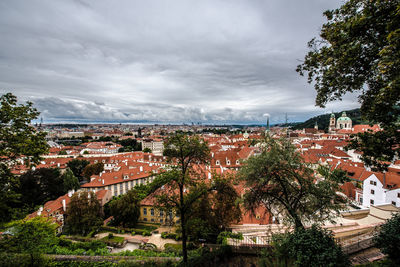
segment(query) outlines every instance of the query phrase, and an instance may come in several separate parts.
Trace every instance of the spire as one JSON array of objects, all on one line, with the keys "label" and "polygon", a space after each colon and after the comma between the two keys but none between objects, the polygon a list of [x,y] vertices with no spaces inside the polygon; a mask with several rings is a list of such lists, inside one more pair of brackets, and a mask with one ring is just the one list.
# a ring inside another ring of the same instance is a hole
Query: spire
[{"label": "spire", "polygon": [[268,118],[267,116],[267,130],[269,133],[270,129],[269,116]]}]

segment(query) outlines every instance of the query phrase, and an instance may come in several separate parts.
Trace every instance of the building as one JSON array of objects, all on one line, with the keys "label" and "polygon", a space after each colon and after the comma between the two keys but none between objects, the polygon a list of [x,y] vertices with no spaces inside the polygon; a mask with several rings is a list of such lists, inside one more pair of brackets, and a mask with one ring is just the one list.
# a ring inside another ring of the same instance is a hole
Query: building
[{"label": "building", "polygon": [[363,181],[363,185],[362,204],[365,207],[387,204],[391,204],[397,207],[400,207],[400,176],[398,173],[390,172],[384,173],[372,173],[368,178]]},{"label": "building", "polygon": [[341,116],[341,117],[338,118],[336,124],[336,129],[345,129],[349,130],[352,129],[352,121],[348,116],[347,118],[346,112],[343,112]]},{"label": "building", "polygon": [[163,153],[164,148],[164,144],[162,139],[144,139],[141,141],[142,145],[142,150],[146,149],[147,148],[151,150],[154,155],[161,156]]}]

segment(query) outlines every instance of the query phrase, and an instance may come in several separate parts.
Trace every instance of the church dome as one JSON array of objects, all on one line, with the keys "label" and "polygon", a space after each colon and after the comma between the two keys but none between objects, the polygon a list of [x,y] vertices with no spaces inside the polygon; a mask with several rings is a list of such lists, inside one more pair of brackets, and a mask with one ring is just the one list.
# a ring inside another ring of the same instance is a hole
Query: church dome
[{"label": "church dome", "polygon": [[340,116],[337,120],[338,122],[341,121],[351,121],[351,120],[348,116],[347,118],[346,112],[343,112],[341,116],[341,118]]}]

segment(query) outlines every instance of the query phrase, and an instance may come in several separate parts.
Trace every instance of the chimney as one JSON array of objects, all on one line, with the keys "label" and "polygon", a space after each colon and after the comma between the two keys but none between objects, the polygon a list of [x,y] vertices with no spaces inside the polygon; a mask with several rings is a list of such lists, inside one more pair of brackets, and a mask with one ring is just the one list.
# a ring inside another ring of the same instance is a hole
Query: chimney
[{"label": "chimney", "polygon": [[100,172],[99,177],[103,176],[102,175],[102,172]]},{"label": "chimney", "polygon": [[59,168],[60,167],[60,163],[57,163],[57,167]]},{"label": "chimney", "polygon": [[383,175],[383,188],[387,187],[386,186],[386,172],[384,172]]},{"label": "chimney", "polygon": [[104,186],[104,179],[102,179],[102,183]]},{"label": "chimney", "polygon": [[74,194],[73,190],[69,190],[68,193],[68,197],[70,197],[71,199],[73,192]]},{"label": "chimney", "polygon": [[64,199],[62,199],[62,204],[64,213],[66,210],[66,200]]},{"label": "chimney", "polygon": [[140,172],[143,172],[143,166],[140,166]]}]

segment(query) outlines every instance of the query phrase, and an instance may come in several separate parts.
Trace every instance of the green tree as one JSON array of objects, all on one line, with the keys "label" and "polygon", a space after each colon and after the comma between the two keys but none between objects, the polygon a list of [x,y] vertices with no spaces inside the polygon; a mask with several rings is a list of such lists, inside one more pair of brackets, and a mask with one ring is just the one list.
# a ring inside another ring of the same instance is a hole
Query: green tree
[{"label": "green tree", "polygon": [[97,175],[104,170],[104,164],[100,162],[97,163],[88,165],[84,168],[84,169],[82,173],[83,177],[84,176],[88,181],[92,175]]},{"label": "green tree", "polygon": [[15,165],[17,159],[23,159],[26,166],[40,162],[40,156],[48,152],[48,146],[45,137],[46,133],[36,131],[34,127],[30,125],[32,120],[37,119],[39,112],[34,108],[32,103],[20,104],[17,103],[17,97],[9,93],[0,96],[0,204],[0,222],[6,222],[16,218],[20,212],[18,207],[21,195],[16,191],[20,183],[9,170],[9,167]]},{"label": "green tree", "polygon": [[79,234],[84,236],[91,232],[91,231],[96,230],[103,224],[103,219],[102,221],[103,214],[101,205],[97,198],[96,194],[92,192],[78,192],[72,195],[72,196],[66,212],[65,228],[67,233],[74,234]]},{"label": "green tree", "polygon": [[188,233],[191,240],[196,241],[200,239],[204,239],[208,242],[216,242],[216,238],[221,232],[226,231],[229,226],[233,223],[237,223],[241,218],[241,211],[239,203],[240,197],[233,186],[232,182],[232,178],[215,175],[214,174],[212,183],[207,188],[207,192],[197,201],[193,205],[188,214]]},{"label": "green tree", "polygon": [[72,172],[68,167],[67,170],[62,174],[63,186],[65,192],[67,192],[70,190],[76,190],[80,188],[80,186],[78,178],[74,176],[73,172]]},{"label": "green tree", "polygon": [[52,220],[41,217],[36,217],[29,220],[22,220],[13,222],[8,225],[10,230],[12,233],[12,237],[5,242],[12,242],[7,246],[12,247],[12,250],[16,252],[29,254],[31,259],[31,266],[38,266],[41,264],[37,261],[40,259],[40,255],[44,253],[49,246],[56,244],[56,233],[57,225],[50,221]]},{"label": "green tree", "polygon": [[396,214],[383,225],[382,225],[379,233],[374,240],[377,247],[381,249],[381,251],[389,257],[396,266],[400,265],[400,245],[399,247],[400,241],[400,214]]},{"label": "green tree", "polygon": [[77,177],[80,182],[84,180],[82,173],[86,166],[90,164],[90,162],[86,160],[82,159],[73,159],[67,163],[68,168],[72,171],[75,177]]},{"label": "green tree", "polygon": [[264,206],[272,215],[282,215],[284,222],[295,225],[295,228],[304,228],[304,222],[319,222],[329,220],[341,210],[344,200],[335,193],[340,191],[340,184],[346,180],[344,173],[340,171],[335,171],[331,173],[328,169],[322,167],[318,170],[324,179],[316,183],[315,180],[314,170],[311,165],[306,163],[301,155],[296,151],[295,147],[284,140],[276,141],[269,137],[265,138],[265,144],[260,155],[254,156],[247,160],[239,173],[239,178],[244,181],[249,189],[244,195],[244,203],[246,208],[253,211],[260,206]]},{"label": "green tree", "polygon": [[193,170],[193,165],[207,162],[209,158],[209,149],[206,143],[201,140],[198,136],[190,137],[182,134],[178,134],[169,138],[165,144],[164,155],[172,162],[177,164],[172,166],[170,171],[166,172],[162,176],[168,188],[168,192],[163,191],[157,198],[160,206],[167,209],[176,211],[180,217],[180,223],[182,235],[182,241],[183,261],[187,264],[187,226],[188,220],[187,216],[194,203],[203,195],[208,191],[203,177],[198,177],[198,173]]},{"label": "green tree", "polygon": [[390,161],[400,154],[400,132],[398,131],[400,114],[400,27],[400,1],[375,0],[349,0],[336,10],[329,10],[324,12],[327,21],[322,27],[319,39],[314,38],[308,44],[310,51],[306,54],[304,63],[298,66],[297,71],[302,75],[308,72],[308,83],[314,82],[314,86],[317,92],[316,105],[323,107],[330,101],[341,99],[343,95],[349,92],[361,92],[359,96],[363,118],[372,123],[380,123],[384,130],[375,135],[369,132],[360,134],[358,138],[354,139],[350,147],[360,149],[363,153],[363,158],[366,163],[379,169],[385,169],[386,165],[381,163],[382,160]]},{"label": "green tree", "polygon": [[67,154],[66,150],[63,150],[59,151],[58,155],[67,155]]},{"label": "green tree", "polygon": [[146,153],[152,153],[152,150],[151,149],[146,147],[146,148],[143,149],[143,152]]},{"label": "green tree", "polygon": [[12,220],[21,217],[20,214],[24,212],[21,209],[22,204],[21,199],[21,195],[19,192],[19,182],[18,178],[13,175],[5,164],[0,164],[0,223],[8,222]]},{"label": "green tree", "polygon": [[351,266],[348,257],[342,252],[341,247],[336,244],[334,239],[332,233],[317,226],[313,225],[311,228],[305,229],[301,228],[289,233],[274,235],[272,245],[273,247],[272,254],[266,255],[272,262],[294,263],[295,266],[303,267],[314,266]]},{"label": "green tree", "polygon": [[53,200],[66,193],[68,191],[64,189],[64,184],[63,178],[59,169],[57,168],[39,168],[41,169],[31,170],[20,176],[20,184],[19,191],[21,195],[21,199],[24,204],[28,207],[30,211],[38,205],[42,205],[49,200]]},{"label": "green tree", "polygon": [[142,200],[140,196],[135,189],[130,189],[127,193],[123,195],[119,198],[111,201],[109,208],[110,213],[113,217],[113,225],[121,225],[124,227],[131,227],[131,228],[135,227],[137,222],[140,215],[140,201]]}]

